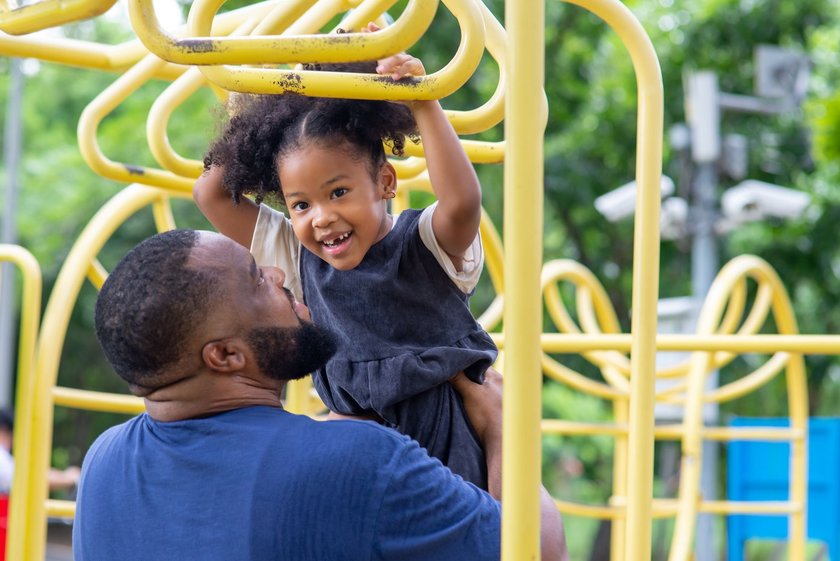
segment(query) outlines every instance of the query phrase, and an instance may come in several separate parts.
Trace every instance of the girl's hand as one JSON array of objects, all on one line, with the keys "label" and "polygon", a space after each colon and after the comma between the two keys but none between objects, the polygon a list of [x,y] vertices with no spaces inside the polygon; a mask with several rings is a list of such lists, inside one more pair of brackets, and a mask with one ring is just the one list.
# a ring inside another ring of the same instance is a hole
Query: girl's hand
[{"label": "girl's hand", "polygon": [[425,75],[425,70],[421,61],[417,58],[405,53],[401,53],[378,61],[376,70],[379,75],[389,75],[395,82],[404,77],[417,77]]},{"label": "girl's hand", "polygon": [[[378,61],[376,70],[379,75],[389,75],[393,80],[397,81],[405,77],[417,77],[425,75],[425,70],[421,61],[417,58],[405,53],[400,53]],[[361,32],[373,32],[381,30],[375,23],[370,22]]]}]

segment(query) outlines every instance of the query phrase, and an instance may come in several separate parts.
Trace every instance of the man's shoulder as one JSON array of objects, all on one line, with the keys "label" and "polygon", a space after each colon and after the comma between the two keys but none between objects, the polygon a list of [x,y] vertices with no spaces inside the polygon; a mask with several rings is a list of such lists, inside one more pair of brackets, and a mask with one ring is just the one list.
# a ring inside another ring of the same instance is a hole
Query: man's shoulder
[{"label": "man's shoulder", "polygon": [[383,453],[392,454],[402,448],[410,447],[412,441],[407,437],[393,430],[380,425],[372,421],[348,420],[314,421],[308,418],[299,422],[306,423],[308,432],[318,433],[317,437],[329,441],[334,448],[339,449],[369,450]]}]

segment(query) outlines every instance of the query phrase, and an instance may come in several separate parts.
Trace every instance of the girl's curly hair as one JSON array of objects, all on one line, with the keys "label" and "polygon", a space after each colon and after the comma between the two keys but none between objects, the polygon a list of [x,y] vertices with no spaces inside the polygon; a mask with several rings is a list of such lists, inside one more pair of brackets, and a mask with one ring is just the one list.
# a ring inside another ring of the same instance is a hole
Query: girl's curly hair
[{"label": "girl's curly hair", "polygon": [[[283,156],[312,141],[334,146],[347,145],[358,158],[369,160],[371,172],[374,177],[386,159],[383,142],[389,144],[394,155],[402,156],[406,137],[418,142],[416,124],[409,108],[404,105],[385,101],[308,97],[292,93],[274,95],[236,95],[231,118],[224,126],[220,135],[212,144],[204,160],[205,169],[222,165],[224,186],[238,204],[243,194],[253,195],[258,203],[267,195],[275,196],[285,205],[278,173],[278,166]],[[376,62],[307,65],[304,69],[343,72],[375,73]]]}]

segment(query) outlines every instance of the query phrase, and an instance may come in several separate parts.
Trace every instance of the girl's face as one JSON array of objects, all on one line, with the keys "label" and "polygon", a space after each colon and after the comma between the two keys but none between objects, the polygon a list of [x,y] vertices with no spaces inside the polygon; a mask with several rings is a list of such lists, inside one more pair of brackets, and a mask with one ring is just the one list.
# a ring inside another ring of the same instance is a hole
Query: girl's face
[{"label": "girl's face", "polygon": [[387,214],[386,199],[396,188],[396,172],[389,163],[383,164],[373,179],[368,161],[352,157],[346,145],[325,147],[312,143],[283,156],[278,163],[278,174],[294,232],[304,247],[338,270],[350,270],[359,265],[370,248],[384,237],[391,229],[391,217]]}]

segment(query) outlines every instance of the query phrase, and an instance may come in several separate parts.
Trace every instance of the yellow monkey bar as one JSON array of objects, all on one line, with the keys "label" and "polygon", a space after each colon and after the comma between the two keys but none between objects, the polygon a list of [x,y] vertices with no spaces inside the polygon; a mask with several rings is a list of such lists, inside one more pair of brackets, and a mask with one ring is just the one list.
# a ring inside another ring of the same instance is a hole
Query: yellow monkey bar
[{"label": "yellow monkey bar", "polygon": [[196,0],[190,10],[188,25],[193,36],[182,39],[176,39],[164,31],[157,20],[152,3],[141,0],[129,0],[129,11],[132,24],[139,38],[149,50],[161,58],[170,62],[192,65],[215,64],[267,64],[313,62],[342,62],[358,60],[376,60],[404,50],[416,42],[428,28],[437,9],[437,0],[409,0],[404,12],[393,24],[377,33],[346,33],[337,38],[323,35],[303,35],[294,37],[266,36],[211,37],[210,30],[213,18],[224,0]]},{"label": "yellow monkey bar", "polygon": [[80,235],[66,259],[48,301],[42,324],[34,369],[34,377],[26,395],[20,396],[19,407],[27,412],[30,434],[38,436],[27,441],[28,446],[15,455],[20,470],[30,474],[29,480],[20,484],[16,474],[13,504],[14,511],[8,538],[8,558],[14,560],[43,559],[46,533],[46,514],[70,513],[72,508],[63,501],[47,501],[46,478],[52,443],[53,406],[57,404],[114,412],[135,413],[143,408],[141,400],[127,396],[103,398],[102,394],[55,387],[62,348],[70,315],[82,284],[89,276],[97,254],[118,227],[138,210],[149,205],[164,205],[155,214],[159,227],[171,226],[164,207],[168,207],[168,194],[163,190],[133,185],[120,192],[100,209]]},{"label": "yellow monkey bar", "polygon": [[0,0],[0,30],[15,35],[24,34],[72,22],[97,16],[111,8],[117,0],[42,0],[29,5],[15,6],[8,0]]},{"label": "yellow monkey bar", "polygon": [[[372,98],[392,100],[415,99],[438,99],[451,94],[463,85],[478,65],[484,49],[484,27],[482,14],[473,0],[449,0],[444,2],[462,26],[461,42],[453,60],[440,70],[432,74],[407,81],[394,82],[388,77],[361,74],[277,69],[201,66],[200,70],[209,80],[230,91],[257,93],[277,93],[287,91],[316,96],[354,98]],[[323,38],[333,44],[341,44],[344,35],[330,35]],[[320,62],[330,62],[329,51],[321,53]]]},{"label": "yellow monkey bar", "polygon": [[[655,371],[656,378],[670,380],[682,376],[686,381],[655,393],[656,402],[684,405],[683,423],[655,426],[653,433],[655,439],[680,441],[683,463],[680,492],[676,499],[657,499],[652,502],[652,518],[676,517],[677,523],[671,551],[672,561],[690,558],[690,546],[696,515],[700,512],[723,514],[731,513],[788,514],[791,527],[790,560],[804,559],[805,446],[807,417],[807,390],[799,337],[806,341],[810,337],[797,335],[789,300],[777,276],[766,263],[755,257],[743,256],[734,259],[721,270],[705,303],[697,336],[657,336],[657,350],[694,350],[690,358],[676,365]],[[620,476],[627,471],[628,454],[627,439],[632,432],[628,424],[626,404],[629,397],[627,381],[622,373],[627,359],[623,353],[603,351],[597,340],[614,342],[613,350],[629,350],[629,337],[597,334],[619,331],[615,315],[603,288],[591,273],[579,264],[568,260],[546,263],[543,273],[543,289],[550,317],[561,331],[570,335],[544,336],[544,351],[555,350],[545,338],[590,339],[583,356],[600,368],[606,384],[587,378],[543,355],[545,373],[564,384],[613,402],[615,423],[586,423],[549,419],[542,421],[542,433],[568,435],[601,434],[616,438],[613,493],[608,506],[582,505],[557,500],[558,507],[566,513],[614,520],[614,533],[612,557],[614,561],[626,558],[621,547],[621,534],[628,504],[626,495],[629,483]],[[788,501],[740,503],[725,501],[704,501],[699,498],[699,462],[701,440],[763,440],[789,442],[792,446],[792,477]],[[730,401],[758,389],[785,370],[792,428],[749,427],[751,428],[703,427],[700,410],[703,403]],[[705,390],[705,375],[734,358],[732,352],[720,352],[721,346],[736,352],[755,351],[751,343],[777,341],[783,337],[791,347],[789,351],[780,349],[778,345],[765,345],[772,356],[752,372],[718,388]],[[580,328],[565,308],[555,283],[569,281],[576,287],[575,301]],[[761,329],[771,313],[776,326],[785,336],[751,335]],[[840,354],[839,337],[825,337],[823,346],[813,349],[832,354]],[[752,308],[745,313],[747,279],[754,280],[758,286]]]},{"label": "yellow monkey bar", "polygon": [[[500,323],[507,283],[506,335],[493,334],[504,353],[508,382],[506,386],[504,560],[535,558],[538,550],[539,433],[615,435],[617,478],[609,506],[558,504],[565,512],[614,518],[613,560],[650,558],[650,519],[675,515],[679,521],[672,548],[672,561],[687,558],[696,512],[771,512],[792,514],[791,560],[803,554],[804,495],[791,492],[791,501],[759,504],[696,500],[700,440],[765,439],[794,442],[794,484],[804,481],[804,405],[791,405],[792,429],[733,429],[701,426],[699,410],[704,402],[731,400],[758,387],[786,370],[791,400],[802,396],[801,352],[840,354],[840,336],[795,336],[796,325],[777,278],[754,261],[726,277],[717,293],[709,299],[701,336],[654,335],[658,277],[658,189],[661,160],[662,95],[658,64],[649,40],[630,12],[617,0],[571,0],[607,21],[627,46],[636,69],[639,95],[637,179],[640,186],[634,246],[633,334],[623,336],[609,304],[582,272],[577,270],[579,329],[540,279],[542,226],[542,132],[546,114],[543,81],[542,3],[531,1],[508,2],[507,20],[510,39],[486,7],[473,0],[445,1],[462,26],[460,51],[444,69],[411,85],[390,83],[384,78],[270,69],[206,67],[197,70],[163,61],[136,42],[112,47],[78,41],[0,36],[0,52],[104,70],[120,70],[133,66],[90,104],[79,123],[79,143],[90,166],[105,177],[166,188],[184,197],[201,164],[174,153],[166,137],[166,123],[174,109],[207,80],[233,91],[297,91],[269,82],[298,76],[308,95],[432,99],[458,88],[473,73],[485,46],[499,65],[500,81],[491,99],[473,111],[447,113],[462,135],[482,131],[500,122],[503,102],[508,116],[506,136],[512,144],[463,141],[473,162],[501,162],[507,153],[505,226],[509,251],[504,266],[518,273],[503,280],[503,254],[496,230],[488,220],[481,221],[487,264],[498,297],[479,320],[489,329]],[[72,515],[73,503],[46,500],[45,481],[51,442],[52,406],[132,413],[143,410],[140,399],[54,386],[60,353],[72,304],[85,277],[98,288],[108,274],[94,257],[119,224],[138,209],[151,204],[159,231],[174,227],[167,191],[135,184],[113,198],[88,225],[67,260],[45,313],[33,385],[31,434],[48,435],[16,459],[33,468],[21,501],[13,502],[10,559],[42,558],[45,514]],[[366,35],[319,36],[325,55],[317,57],[317,43],[299,36],[319,31],[334,15],[356,4],[345,0],[300,0],[280,3],[264,3],[216,17],[217,2],[199,2],[192,9],[188,28],[199,46],[214,46],[208,60],[244,45],[273,40],[311,50],[320,61],[340,59],[349,47],[393,40],[394,27]],[[103,118],[150,78],[178,79],[155,104],[146,123],[151,151],[166,171],[113,162],[105,157],[96,141],[96,129]],[[614,401],[616,423],[611,426],[539,419],[540,373]],[[654,437],[681,441],[687,478],[677,500],[651,500],[652,446]],[[766,351],[775,356],[746,377],[704,394],[705,375],[746,351]],[[586,378],[551,359],[548,352],[580,352],[603,371],[605,383]],[[684,424],[652,427],[653,402],[686,404]],[[376,0],[361,2],[342,24],[354,30],[377,16],[394,2]],[[422,159],[414,158],[395,163],[404,187],[428,183]],[[660,350],[693,350],[691,361],[658,372],[653,368],[654,346]],[[286,400],[290,410],[311,411],[313,399],[306,383],[290,384]],[[552,320],[568,334],[541,334],[539,286],[543,285]],[[738,324],[746,301],[745,277],[759,280],[758,294],[746,320]],[[756,335],[768,310],[772,309],[783,335]],[[655,392],[653,377],[678,379],[675,386]],[[236,52],[211,61],[217,64],[243,61]],[[425,27],[404,13],[400,20],[409,29]],[[189,46],[190,39],[173,40],[160,49]],[[408,155],[422,156],[422,146],[407,145]],[[133,8],[150,10],[139,0],[132,1]],[[280,38],[256,37],[285,30]],[[534,107],[544,109],[535,119]],[[364,88],[351,86],[360,79]]]},{"label": "yellow monkey bar", "polygon": [[[22,247],[6,244],[0,244],[0,262],[10,262],[20,269],[22,276],[21,310],[17,362],[17,379],[15,419],[13,439],[17,450],[30,450],[38,434],[32,430],[32,409],[28,406],[31,402],[30,398],[33,388],[35,358],[42,290],[42,279],[40,267],[33,255]],[[40,483],[46,484],[45,479],[41,480],[32,471],[32,466],[26,459],[15,456],[16,468],[10,496],[9,520],[26,520],[26,511],[27,503],[24,497],[25,490]],[[7,539],[11,539],[12,532],[8,532]],[[18,559],[8,555],[7,559]]]}]

